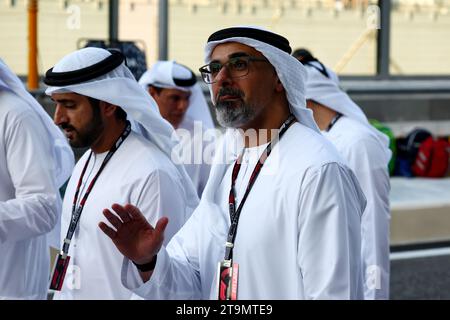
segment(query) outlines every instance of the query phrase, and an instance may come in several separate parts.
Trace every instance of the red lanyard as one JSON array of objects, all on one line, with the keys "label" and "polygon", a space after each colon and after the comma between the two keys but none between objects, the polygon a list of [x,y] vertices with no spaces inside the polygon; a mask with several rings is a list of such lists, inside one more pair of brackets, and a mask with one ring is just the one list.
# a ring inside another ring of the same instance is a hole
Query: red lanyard
[{"label": "red lanyard", "polygon": [[66,255],[68,254],[70,243],[81,216],[86,201],[98,178],[108,162],[126,138],[127,138],[131,131],[131,125],[129,121],[127,121],[127,125],[125,129],[121,135],[110,150],[105,158],[102,163],[98,171],[90,183],[85,193],[80,202],[78,209],[76,206],[83,178],[89,163],[92,155],[92,150],[85,164],[80,176],[75,193],[73,201],[72,210],[72,215],[70,224],[63,244],[62,253]]},{"label": "red lanyard", "polygon": [[229,195],[229,211],[231,224],[228,233],[226,245],[225,260],[231,260],[232,258],[234,243],[241,211],[244,204],[266,160],[270,154],[273,148],[294,121],[296,120],[292,113],[279,129],[278,139],[271,141],[260,157],[252,173],[244,195],[236,211],[235,194],[235,185],[238,174],[240,170],[243,154],[241,154],[234,164],[232,175],[231,187]]}]

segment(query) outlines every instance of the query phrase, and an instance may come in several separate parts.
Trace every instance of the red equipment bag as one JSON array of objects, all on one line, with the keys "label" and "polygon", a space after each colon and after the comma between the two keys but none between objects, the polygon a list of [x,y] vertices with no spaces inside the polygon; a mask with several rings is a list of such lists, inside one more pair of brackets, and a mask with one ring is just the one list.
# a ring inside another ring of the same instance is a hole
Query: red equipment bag
[{"label": "red equipment bag", "polygon": [[434,177],[432,178],[442,177],[446,174],[449,163],[449,143],[442,139],[435,139],[430,136],[420,144],[418,152],[415,160],[412,166],[412,171],[415,176],[424,177]]}]

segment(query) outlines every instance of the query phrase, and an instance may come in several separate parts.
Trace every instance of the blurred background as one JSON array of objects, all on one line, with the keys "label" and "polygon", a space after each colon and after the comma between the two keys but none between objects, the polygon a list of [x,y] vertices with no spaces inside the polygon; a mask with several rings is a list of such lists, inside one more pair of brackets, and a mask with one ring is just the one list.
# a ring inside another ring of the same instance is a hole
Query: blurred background
[{"label": "blurred background", "polygon": [[[450,171],[433,178],[416,176],[403,164],[413,161],[421,142],[419,138],[414,138],[415,148],[407,148],[406,143],[415,129],[420,129],[420,136],[430,135],[443,141],[449,141],[450,129],[450,0],[240,0],[0,0],[0,56],[23,80],[30,91],[52,116],[54,106],[44,94],[43,74],[66,54],[84,46],[117,47],[125,53],[131,70],[137,78],[158,59],[173,59],[188,66],[198,74],[198,68],[203,65],[203,47],[209,35],[220,28],[236,25],[258,25],[288,37],[293,49],[300,47],[308,48],[315,56],[339,74],[342,86],[361,107],[370,119],[379,121],[378,127],[390,135],[395,156],[391,169],[391,299],[450,299]],[[205,85],[205,96],[210,99]]]}]

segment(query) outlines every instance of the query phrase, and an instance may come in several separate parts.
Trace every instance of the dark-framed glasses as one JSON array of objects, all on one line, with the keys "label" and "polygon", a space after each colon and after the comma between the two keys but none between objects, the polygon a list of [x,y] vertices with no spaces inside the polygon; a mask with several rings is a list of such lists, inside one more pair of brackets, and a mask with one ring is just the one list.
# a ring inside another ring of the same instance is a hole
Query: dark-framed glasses
[{"label": "dark-framed glasses", "polygon": [[246,56],[240,56],[231,58],[225,63],[221,63],[216,61],[208,64],[199,68],[203,81],[209,84],[215,83],[217,76],[222,68],[226,67],[230,77],[233,78],[239,78],[248,75],[250,62],[253,61],[269,62],[267,59],[258,57]]}]

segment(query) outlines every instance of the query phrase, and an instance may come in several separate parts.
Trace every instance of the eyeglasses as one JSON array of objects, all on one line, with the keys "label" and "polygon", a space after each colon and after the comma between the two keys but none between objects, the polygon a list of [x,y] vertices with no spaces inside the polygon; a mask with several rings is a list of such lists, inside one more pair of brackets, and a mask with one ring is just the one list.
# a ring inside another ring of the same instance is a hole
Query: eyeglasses
[{"label": "eyeglasses", "polygon": [[250,61],[254,61],[269,62],[268,59],[249,56],[243,56],[239,57],[235,57],[231,58],[227,62],[223,64],[219,62],[212,62],[200,68],[199,68],[203,81],[209,84],[217,82],[216,78],[222,68],[226,67],[228,71],[231,78],[240,78],[248,75],[249,71],[249,67]]}]

